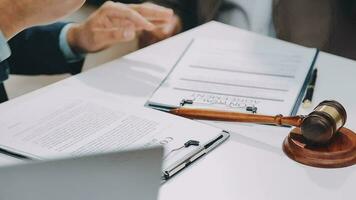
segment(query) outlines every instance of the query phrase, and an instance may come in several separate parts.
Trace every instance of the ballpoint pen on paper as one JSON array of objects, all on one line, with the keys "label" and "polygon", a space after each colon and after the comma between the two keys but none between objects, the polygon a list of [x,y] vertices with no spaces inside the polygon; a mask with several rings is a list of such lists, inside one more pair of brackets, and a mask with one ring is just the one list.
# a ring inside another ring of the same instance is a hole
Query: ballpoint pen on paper
[{"label": "ballpoint pen on paper", "polygon": [[303,107],[305,108],[309,108],[311,106],[312,102],[313,95],[316,82],[317,76],[317,69],[314,69],[312,75],[311,80],[308,85],[307,89],[306,94],[303,100]]}]

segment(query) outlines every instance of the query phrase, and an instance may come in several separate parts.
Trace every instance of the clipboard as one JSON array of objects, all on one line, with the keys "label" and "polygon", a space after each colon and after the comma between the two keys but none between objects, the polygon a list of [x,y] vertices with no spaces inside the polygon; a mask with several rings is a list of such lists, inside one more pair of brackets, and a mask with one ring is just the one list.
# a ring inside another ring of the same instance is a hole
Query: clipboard
[{"label": "clipboard", "polygon": [[[167,88],[167,85],[171,85],[172,88],[175,87],[174,83],[166,83],[170,81],[171,77],[179,67],[184,67],[180,64],[185,57],[189,56],[191,50],[192,46],[196,43],[197,39],[192,39],[189,43],[186,48],[179,57],[177,61],[174,66],[162,82],[156,89],[153,93],[150,99],[146,102],[146,106],[149,107],[166,112],[172,109],[178,108],[182,106],[187,106],[197,108],[217,109],[228,110],[225,105],[223,106],[217,105],[220,103],[207,103],[197,100],[196,101],[196,97],[189,98],[181,96],[181,99],[176,98],[173,104],[173,97],[168,97],[174,95],[179,95],[173,91],[169,91],[165,92],[163,88]],[[278,113],[282,113],[285,115],[294,115],[297,113],[305,92],[313,70],[319,54],[319,49],[307,49],[309,57],[311,61],[308,66],[303,68],[305,69],[307,68],[306,74],[303,78],[303,82],[300,82],[300,89],[294,93],[296,97],[294,101],[289,103],[288,112],[284,113],[277,110],[274,112]],[[268,113],[260,112],[260,110],[265,109],[265,105],[260,105],[253,103],[246,103],[242,106],[238,105],[233,107],[231,111],[251,113],[268,114],[275,114],[273,113]],[[161,101],[157,99],[164,93],[170,100],[164,101],[166,100]],[[210,95],[225,95],[209,91],[204,91],[203,94]],[[241,93],[235,97],[247,98],[249,95]],[[194,91],[185,90],[193,93]],[[314,52],[313,56],[310,55]],[[278,105],[284,105],[282,104],[275,104]],[[305,48],[304,46],[299,48]],[[231,98],[234,96],[233,94]]]}]

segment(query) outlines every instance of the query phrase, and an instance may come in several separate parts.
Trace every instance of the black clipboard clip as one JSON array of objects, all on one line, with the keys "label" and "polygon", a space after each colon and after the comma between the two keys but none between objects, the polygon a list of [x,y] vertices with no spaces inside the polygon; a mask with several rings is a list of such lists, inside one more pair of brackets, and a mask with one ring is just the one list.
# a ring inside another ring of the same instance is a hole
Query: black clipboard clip
[{"label": "black clipboard clip", "polygon": [[[180,103],[180,106],[183,107],[188,105],[192,105],[194,104],[194,100],[188,99],[182,99]],[[256,114],[258,109],[255,105],[251,105],[253,106],[247,106],[246,109],[247,112],[251,112],[252,114]]]}]

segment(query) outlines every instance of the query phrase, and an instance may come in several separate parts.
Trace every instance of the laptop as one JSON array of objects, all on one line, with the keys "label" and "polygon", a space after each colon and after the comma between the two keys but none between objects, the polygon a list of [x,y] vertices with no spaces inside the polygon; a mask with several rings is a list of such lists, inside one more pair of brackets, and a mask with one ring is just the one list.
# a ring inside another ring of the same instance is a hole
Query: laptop
[{"label": "laptop", "polygon": [[136,150],[87,156],[78,158],[67,158],[42,162],[32,162],[24,164],[19,164],[0,168],[0,199],[5,200],[99,200],[116,200],[120,199],[131,200],[156,200],[158,196],[158,192],[161,180],[161,168],[163,149],[159,147],[155,148],[142,150]]}]

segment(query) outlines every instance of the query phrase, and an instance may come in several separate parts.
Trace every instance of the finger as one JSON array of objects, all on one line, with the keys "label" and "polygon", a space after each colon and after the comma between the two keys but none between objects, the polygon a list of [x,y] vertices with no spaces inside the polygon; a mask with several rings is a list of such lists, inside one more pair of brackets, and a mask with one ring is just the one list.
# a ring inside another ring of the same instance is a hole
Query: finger
[{"label": "finger", "polygon": [[174,13],[172,9],[167,8],[150,3],[147,3],[143,4],[134,4],[130,5],[131,8],[135,10],[144,17],[150,21],[167,21],[171,19],[173,17]]},{"label": "finger", "polygon": [[128,41],[133,40],[136,36],[136,29],[134,24],[129,21],[125,21],[121,22],[119,31],[116,32],[118,33],[114,33],[114,37],[113,37],[116,42],[121,41]]},{"label": "finger", "polygon": [[167,24],[167,25],[162,27],[161,30],[162,28],[162,33],[168,37],[173,36],[176,29],[175,25],[173,24]]},{"label": "finger", "polygon": [[135,25],[130,22],[123,22],[125,23],[121,23],[120,28],[112,29],[108,32],[109,36],[109,42],[115,44],[113,43],[122,42],[130,41],[136,38],[136,30]]},{"label": "finger", "polygon": [[158,39],[159,41],[170,37],[174,35],[175,33],[175,28],[171,26],[167,25],[169,26],[165,26],[158,29],[153,30],[155,31],[150,31],[151,35]]},{"label": "finger", "polygon": [[111,32],[111,43],[114,44],[120,42],[125,42],[130,41],[135,39],[136,35],[135,27],[130,29],[120,30],[115,30]]},{"label": "finger", "polygon": [[156,27],[150,22],[142,16],[136,11],[127,7],[125,7],[120,4],[113,3],[109,9],[108,13],[105,13],[109,16],[108,17],[124,19],[131,21],[135,26],[137,29],[152,30]]},{"label": "finger", "polygon": [[160,32],[168,37],[169,37],[178,33],[179,32],[180,32],[181,27],[178,18],[174,17],[169,21],[156,21],[152,22],[156,27],[156,29],[151,32]]},{"label": "finger", "polygon": [[166,24],[170,22],[159,20],[154,20],[150,21],[150,22],[155,25],[156,28],[162,27],[166,25],[168,25]]},{"label": "finger", "polygon": [[156,28],[154,30],[150,31],[149,32],[154,35],[158,35],[157,36],[165,38],[168,37],[172,36],[175,33],[173,33],[175,29],[176,28],[172,25],[168,24],[159,24],[161,25],[156,25]]}]

